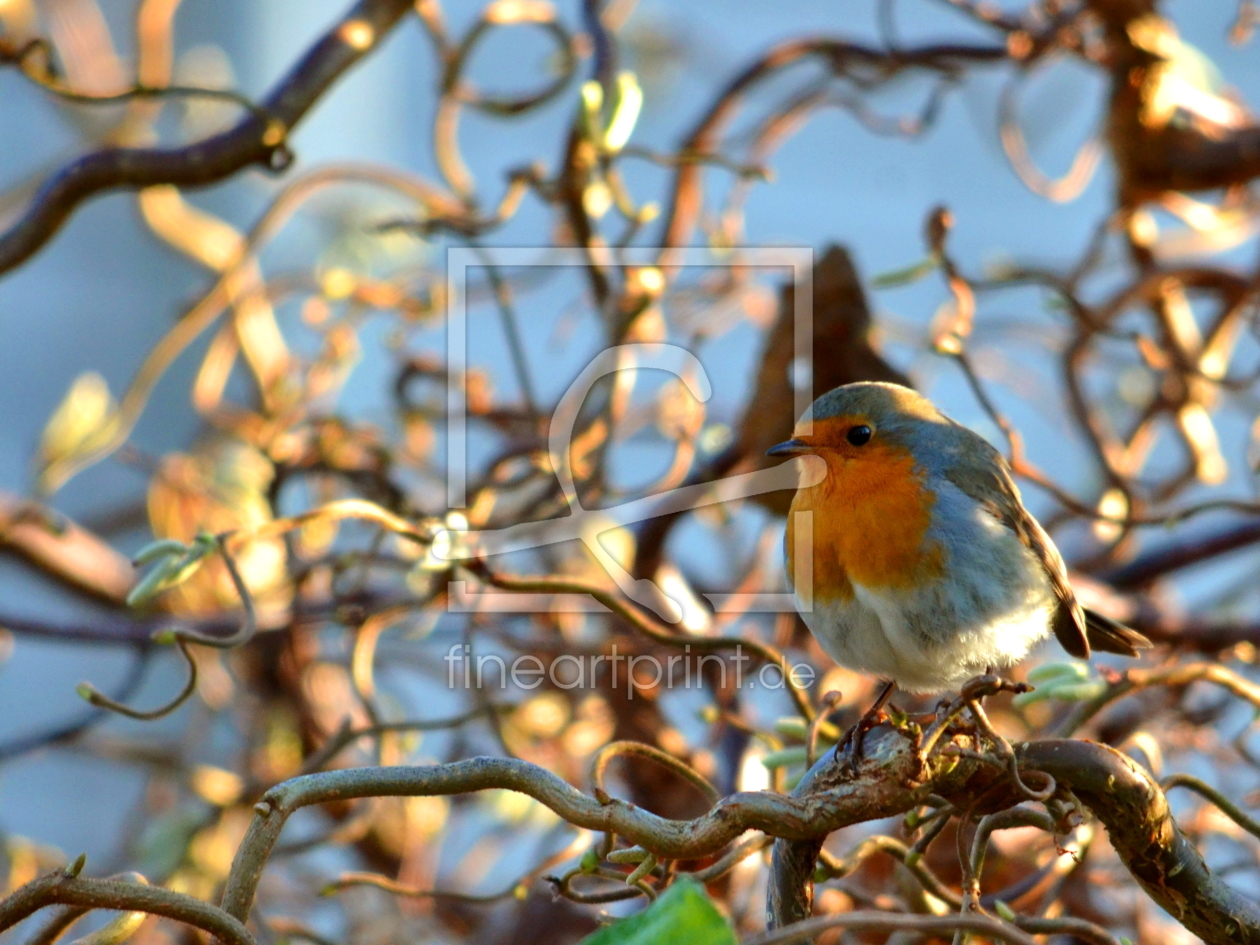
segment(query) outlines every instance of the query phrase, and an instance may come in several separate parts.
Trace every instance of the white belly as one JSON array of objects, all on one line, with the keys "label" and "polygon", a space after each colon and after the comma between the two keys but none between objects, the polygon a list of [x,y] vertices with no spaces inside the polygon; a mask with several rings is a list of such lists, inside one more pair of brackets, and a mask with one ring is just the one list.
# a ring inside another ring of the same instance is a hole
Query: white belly
[{"label": "white belly", "polygon": [[972,521],[979,526],[965,545],[953,545],[945,559],[945,577],[931,579],[915,589],[870,589],[854,584],[855,595],[850,601],[815,601],[811,611],[798,597],[802,616],[825,652],[841,666],[892,680],[905,691],[931,693],[953,688],[990,667],[1005,668],[1021,661],[1037,643],[1048,635],[1057,602],[1042,565],[1014,534],[988,515]]}]

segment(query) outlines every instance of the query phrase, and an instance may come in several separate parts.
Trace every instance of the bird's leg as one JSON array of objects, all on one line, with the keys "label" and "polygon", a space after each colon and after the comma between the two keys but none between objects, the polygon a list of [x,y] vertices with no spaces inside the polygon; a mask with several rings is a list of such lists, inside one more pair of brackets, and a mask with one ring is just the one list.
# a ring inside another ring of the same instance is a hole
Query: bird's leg
[{"label": "bird's leg", "polygon": [[895,682],[888,681],[873,704],[867,711],[846,733],[836,749],[837,759],[847,750],[848,756],[847,762],[851,770],[855,769],[863,754],[864,735],[887,718],[883,710],[895,687]]}]

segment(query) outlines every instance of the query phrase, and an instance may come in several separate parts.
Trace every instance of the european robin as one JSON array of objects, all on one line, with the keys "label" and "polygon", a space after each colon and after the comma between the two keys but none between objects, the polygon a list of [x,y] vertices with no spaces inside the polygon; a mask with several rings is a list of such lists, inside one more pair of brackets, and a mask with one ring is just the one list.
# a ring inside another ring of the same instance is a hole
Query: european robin
[{"label": "european robin", "polygon": [[797,512],[812,512],[812,601],[807,607],[801,588],[795,588],[803,618],[825,652],[842,666],[891,681],[873,710],[877,712],[894,684],[910,692],[931,693],[953,688],[972,676],[1019,663],[1052,630],[1068,654],[1085,659],[1093,649],[1132,656],[1151,643],[1140,633],[1081,606],[1072,591],[1064,562],[1050,537],[1025,508],[1004,457],[979,435],[948,418],[920,394],[896,384],[865,382],[843,385],[819,397],[806,414],[813,428],[769,450],[772,456],[813,456],[826,463],[826,475],[814,485],[798,488],[792,501],[785,544],[789,581],[793,575],[797,548]]}]

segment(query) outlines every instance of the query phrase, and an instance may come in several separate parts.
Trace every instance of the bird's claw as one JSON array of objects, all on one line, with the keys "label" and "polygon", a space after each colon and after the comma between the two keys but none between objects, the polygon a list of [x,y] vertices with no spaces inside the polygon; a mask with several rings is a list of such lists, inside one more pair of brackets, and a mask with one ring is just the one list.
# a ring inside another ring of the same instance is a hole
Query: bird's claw
[{"label": "bird's claw", "polygon": [[889,718],[883,709],[894,688],[894,682],[888,681],[873,704],[845,734],[841,742],[837,744],[835,757],[839,759],[843,752],[846,756],[846,769],[851,776],[856,775],[858,766],[864,754],[863,743],[866,733]]},{"label": "bird's claw", "polygon": [[846,733],[836,747],[836,755],[837,761],[843,756],[847,773],[851,776],[856,776],[859,765],[864,757],[864,738],[872,729],[888,720],[889,716],[881,707],[865,713]]}]

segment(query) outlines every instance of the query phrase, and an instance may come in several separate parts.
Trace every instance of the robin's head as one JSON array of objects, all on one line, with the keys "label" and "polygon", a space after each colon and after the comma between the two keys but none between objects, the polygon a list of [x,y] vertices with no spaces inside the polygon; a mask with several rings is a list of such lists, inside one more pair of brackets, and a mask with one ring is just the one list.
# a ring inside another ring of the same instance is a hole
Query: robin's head
[{"label": "robin's head", "polygon": [[793,438],[768,450],[770,456],[818,455],[827,460],[829,466],[862,462],[865,457],[885,456],[890,452],[919,452],[913,446],[924,444],[954,426],[928,400],[909,388],[890,383],[860,382],[835,388],[817,399],[797,424]]}]

